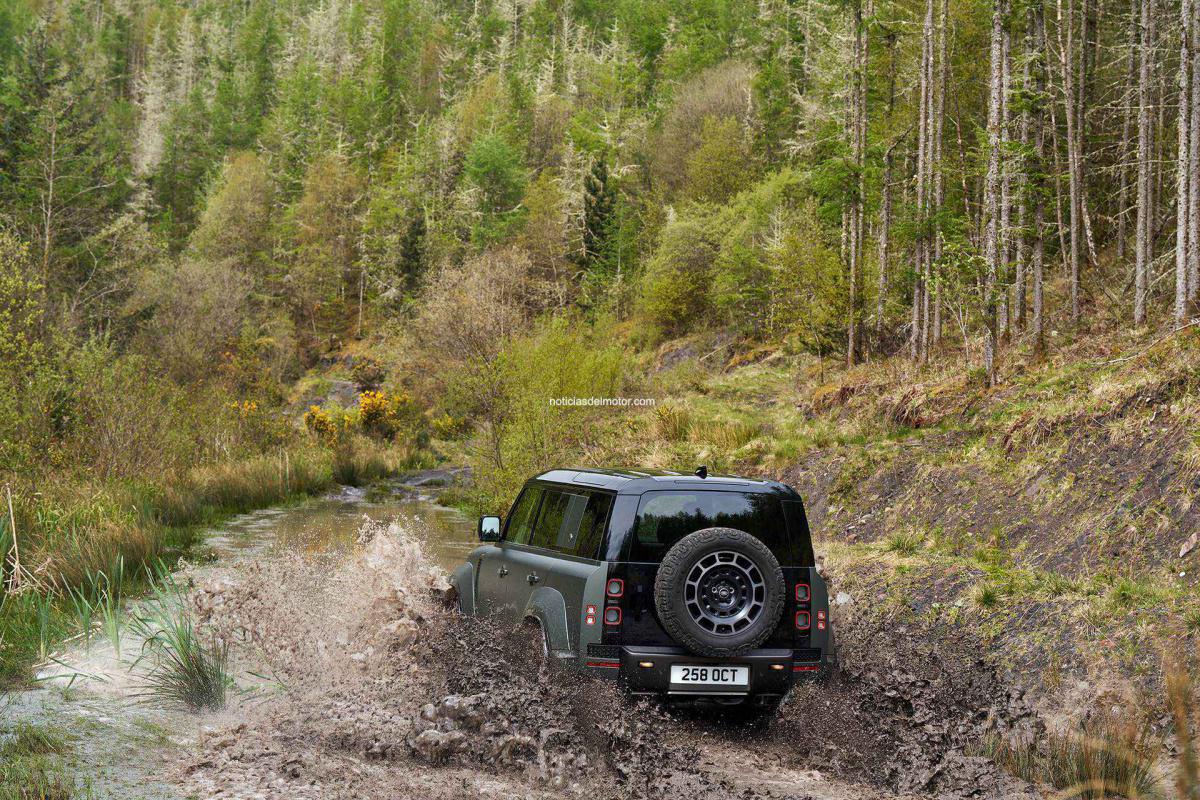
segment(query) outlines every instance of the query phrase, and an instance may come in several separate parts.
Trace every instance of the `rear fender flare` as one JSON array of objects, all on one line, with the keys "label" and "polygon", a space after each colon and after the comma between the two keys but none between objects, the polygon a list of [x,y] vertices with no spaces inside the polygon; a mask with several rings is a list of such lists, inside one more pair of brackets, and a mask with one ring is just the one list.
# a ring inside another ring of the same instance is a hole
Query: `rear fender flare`
[{"label": "rear fender flare", "polygon": [[551,587],[539,587],[531,595],[524,613],[524,619],[536,622],[542,629],[548,649],[554,654],[561,656],[571,654],[570,640],[566,614],[565,601],[561,593]]},{"label": "rear fender flare", "polygon": [[458,598],[458,607],[461,614],[471,617],[475,612],[475,572],[473,563],[468,562],[456,567],[449,581],[456,591]]}]

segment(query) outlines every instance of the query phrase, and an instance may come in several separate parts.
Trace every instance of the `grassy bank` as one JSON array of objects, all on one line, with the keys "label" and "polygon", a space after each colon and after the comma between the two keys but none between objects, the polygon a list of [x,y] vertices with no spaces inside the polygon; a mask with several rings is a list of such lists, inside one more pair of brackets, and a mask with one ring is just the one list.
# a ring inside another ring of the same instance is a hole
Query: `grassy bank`
[{"label": "grassy bank", "polygon": [[[999,655],[1013,679],[1053,694],[1076,679],[1150,693],[1155,708],[1164,709],[1162,653],[1194,651],[1200,630],[1199,549],[1179,555],[1200,522],[1200,438],[1200,336],[1190,329],[1162,340],[1154,333],[1080,336],[1043,361],[1017,346],[1009,352],[1001,385],[989,390],[962,356],[947,354],[922,367],[903,358],[885,359],[847,371],[829,361],[772,348],[743,352],[710,337],[673,341],[655,351],[629,354],[621,390],[625,395],[655,397],[655,406],[556,411],[526,398],[511,407],[507,424],[551,429],[545,438],[527,433],[523,439],[552,444],[534,456],[491,447],[486,432],[462,445],[478,474],[494,476],[453,499],[476,510],[504,510],[529,472],[556,465],[623,465],[693,470],[696,465],[785,480],[801,490],[820,546],[858,609],[893,615],[901,623],[919,619],[969,626]],[[491,469],[496,459],[529,467],[523,475]],[[550,394],[600,394],[586,388]],[[569,424],[570,439],[557,430]]]},{"label": "grassy bank", "polygon": [[[156,563],[172,563],[189,552],[202,530],[228,516],[317,493],[337,484],[363,485],[419,464],[419,455],[355,436],[332,448],[316,445],[298,446],[264,455],[196,467],[178,476],[168,476],[160,482],[118,483],[106,486],[62,487],[53,495],[14,492],[11,517],[4,500],[4,519],[0,523],[0,551],[11,555],[0,577],[0,687],[26,680],[30,666],[48,655],[55,643],[111,618],[123,598],[144,591]],[[19,551],[22,568],[16,572],[11,554]],[[12,549],[12,529],[15,520],[18,548]]]}]

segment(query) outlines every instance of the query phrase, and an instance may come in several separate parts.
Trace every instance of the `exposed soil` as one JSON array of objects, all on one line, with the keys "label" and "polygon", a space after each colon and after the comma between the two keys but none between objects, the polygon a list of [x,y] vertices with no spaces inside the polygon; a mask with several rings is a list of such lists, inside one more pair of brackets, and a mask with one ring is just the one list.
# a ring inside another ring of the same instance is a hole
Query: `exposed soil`
[{"label": "exposed soil", "polygon": [[261,687],[204,736],[198,751],[179,764],[179,777],[189,791],[204,797],[638,797],[886,798],[902,793],[944,797],[1021,797],[1024,791],[987,761],[966,754],[985,732],[1035,724],[1020,697],[1010,693],[965,640],[931,648],[903,631],[869,629],[848,621],[841,631],[844,668],[829,683],[799,688],[773,723],[738,722],[676,713],[624,698],[613,684],[555,672],[543,664],[540,645],[529,636],[506,635],[486,620],[462,619],[449,606],[444,572],[430,563],[413,532],[395,524],[366,528],[362,553],[347,563],[289,559],[247,569],[235,580],[213,580],[196,587],[193,600],[205,624],[231,643],[244,675],[257,674]]}]

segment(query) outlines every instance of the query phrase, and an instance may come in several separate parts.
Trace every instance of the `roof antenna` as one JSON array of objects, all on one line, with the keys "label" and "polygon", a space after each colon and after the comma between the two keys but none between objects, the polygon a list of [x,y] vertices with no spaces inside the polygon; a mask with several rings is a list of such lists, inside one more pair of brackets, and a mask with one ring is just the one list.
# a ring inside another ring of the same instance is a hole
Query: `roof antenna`
[{"label": "roof antenna", "polygon": [[708,475],[708,469],[706,465],[700,465],[695,473],[698,477],[702,479],[706,479]]}]

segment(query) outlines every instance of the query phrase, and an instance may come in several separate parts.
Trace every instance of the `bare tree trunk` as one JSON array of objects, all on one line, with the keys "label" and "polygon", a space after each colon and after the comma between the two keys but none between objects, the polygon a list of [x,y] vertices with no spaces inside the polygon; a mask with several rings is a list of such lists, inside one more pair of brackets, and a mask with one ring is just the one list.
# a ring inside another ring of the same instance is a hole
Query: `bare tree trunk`
[{"label": "bare tree trunk", "polygon": [[[945,185],[942,164],[945,118],[945,101],[948,76],[947,41],[949,36],[948,17],[949,0],[942,0],[938,27],[937,78],[934,101],[933,161],[932,165],[934,186],[933,207],[936,219],[940,215],[945,197]],[[939,289],[940,283],[936,276],[931,288],[933,312],[932,333],[932,345],[936,347],[941,342],[942,328],[942,302]],[[933,242],[933,270],[938,271],[943,252],[940,225],[935,225],[932,230]]]},{"label": "bare tree trunk", "polygon": [[984,189],[984,252],[986,264],[984,291],[984,312],[987,329],[984,346],[984,365],[989,388],[996,385],[996,361],[998,341],[997,318],[997,282],[1000,271],[1000,227],[1001,137],[1003,90],[1003,48],[1005,5],[1004,0],[994,0],[990,46],[990,78],[988,116],[988,158]]},{"label": "bare tree trunk", "polygon": [[930,127],[932,90],[931,83],[933,50],[933,0],[926,0],[922,36],[922,47],[919,86],[916,190],[917,200],[918,235],[914,244],[914,265],[915,285],[913,298],[914,304],[912,316],[914,325],[912,351],[913,356],[924,363],[928,353],[928,290],[930,250],[927,231],[930,187],[928,179],[931,148],[931,132]]},{"label": "bare tree trunk", "polygon": [[[1045,353],[1044,316],[1044,293],[1045,215],[1045,145],[1046,123],[1044,109],[1046,101],[1046,85],[1045,62],[1040,62],[1036,70],[1035,87],[1035,146],[1034,151],[1036,182],[1034,189],[1034,214],[1030,263],[1032,286],[1032,335],[1035,354],[1041,359]],[[1045,26],[1044,7],[1039,7],[1031,16],[1031,26],[1034,32],[1034,42],[1035,52],[1045,52]]]},{"label": "bare tree trunk", "polygon": [[1122,127],[1121,139],[1119,143],[1120,160],[1119,169],[1119,186],[1117,206],[1117,221],[1118,229],[1116,247],[1116,257],[1119,262],[1125,261],[1128,237],[1127,230],[1130,162],[1133,151],[1131,145],[1134,120],[1134,89],[1138,74],[1136,57],[1138,49],[1139,25],[1139,9],[1137,3],[1131,3],[1127,36],[1128,48],[1126,68],[1127,74],[1123,104]]},{"label": "bare tree trunk", "polygon": [[1005,26],[1002,47],[1003,57],[1002,61],[1001,138],[1000,239],[1000,251],[998,281],[1001,288],[998,300],[998,335],[1002,338],[1008,337],[1010,312],[1009,291],[1009,269],[1011,261],[1012,231],[1011,226],[1012,185],[1010,100],[1011,96],[1011,39],[1009,31]]},{"label": "bare tree trunk", "polygon": [[[1020,157],[1012,162],[1018,183],[1016,192],[1017,214],[1015,245],[1013,306],[1011,315],[1014,332],[1024,328],[1025,320],[1027,264],[1028,254],[1027,211],[1030,191],[1029,170],[1027,152],[1030,145],[1030,139],[1032,119],[1030,105],[1027,98],[1021,112],[1019,129]],[[1032,7],[1027,14],[1027,28],[1024,39],[1024,55],[1021,80],[1022,92],[1031,97],[1034,90],[1032,84],[1032,60],[1036,52],[1033,41],[1034,31]]]},{"label": "bare tree trunk", "polygon": [[846,359],[847,367],[853,367],[857,360],[858,340],[858,281],[864,249],[865,219],[865,171],[864,167],[866,138],[867,44],[863,7],[860,1],[855,8],[854,72],[852,79],[855,87],[851,93],[853,108],[852,154],[857,172],[855,195],[850,208],[849,298],[850,302]]},{"label": "bare tree trunk", "polygon": [[1153,173],[1151,161],[1153,132],[1151,115],[1154,27],[1153,0],[1141,0],[1141,12],[1142,44],[1140,55],[1139,90],[1138,177],[1138,198],[1136,244],[1134,325],[1140,327],[1145,323],[1149,268],[1151,264],[1153,231],[1153,216],[1151,202]]},{"label": "bare tree trunk", "polygon": [[1192,16],[1189,0],[1180,0],[1180,59],[1178,77],[1177,160],[1176,249],[1175,294],[1174,321],[1176,328],[1183,327],[1187,318],[1189,295],[1189,227],[1190,193],[1189,159],[1191,140],[1190,130],[1191,118],[1190,104],[1191,90],[1189,75],[1191,64],[1191,28]]},{"label": "bare tree trunk", "polygon": [[1200,295],[1200,0],[1191,0],[1191,55],[1192,59],[1190,140],[1188,161],[1189,187],[1189,269],[1188,300],[1194,307]]},{"label": "bare tree trunk", "polygon": [[892,208],[892,188],[891,184],[894,159],[893,151],[896,144],[892,144],[885,154],[882,178],[879,229],[877,240],[877,253],[878,271],[876,309],[876,328],[877,336],[882,335],[886,306],[886,297],[888,289],[888,275],[890,248],[890,231]]},{"label": "bare tree trunk", "polygon": [[1065,18],[1062,12],[1062,1],[1058,0],[1060,22],[1059,33],[1060,69],[1063,83],[1064,113],[1066,124],[1069,202],[1069,213],[1068,218],[1071,321],[1076,323],[1080,317],[1080,283],[1081,208],[1080,195],[1081,179],[1080,175],[1081,159],[1078,149],[1079,142],[1077,113],[1079,108],[1075,85],[1074,66],[1074,0],[1068,0]]}]

